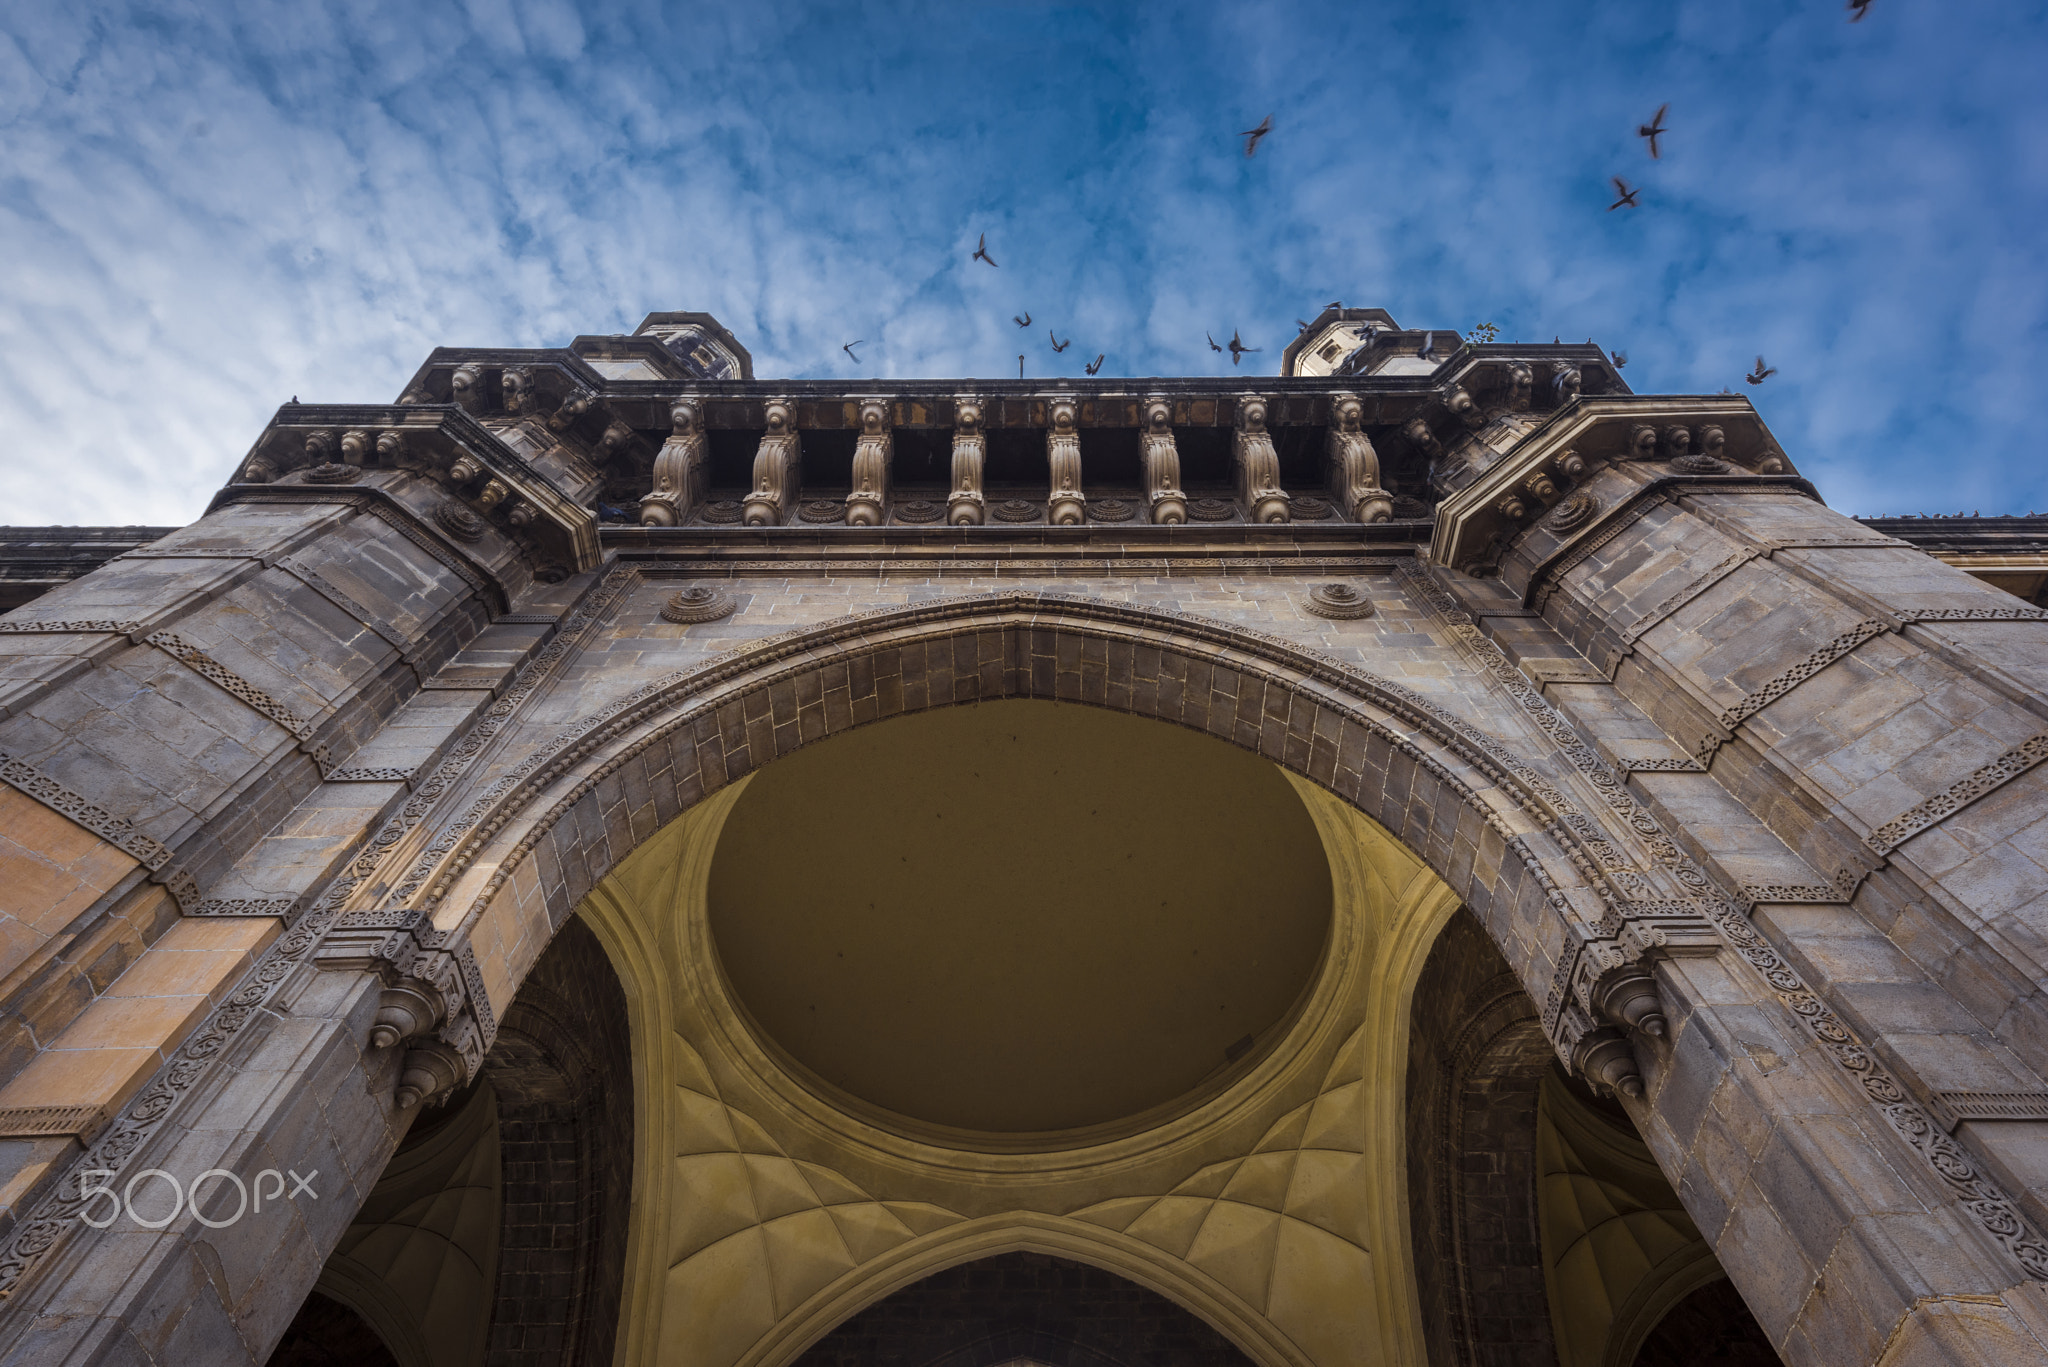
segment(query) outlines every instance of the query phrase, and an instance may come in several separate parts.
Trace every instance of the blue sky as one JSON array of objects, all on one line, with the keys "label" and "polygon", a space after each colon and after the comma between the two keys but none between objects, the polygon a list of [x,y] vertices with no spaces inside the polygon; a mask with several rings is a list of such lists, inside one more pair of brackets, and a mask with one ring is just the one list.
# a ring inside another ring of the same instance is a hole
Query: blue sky
[{"label": "blue sky", "polygon": [[[1500,325],[1502,340],[1588,337],[1626,351],[1637,390],[1746,393],[1833,505],[1851,512],[2048,510],[2038,409],[2048,350],[2048,5],[2007,0],[1877,0],[1859,25],[1833,0],[1531,5],[1445,3],[849,6],[484,0],[15,5],[0,10],[0,490],[9,523],[177,523],[195,516],[281,401],[389,401],[434,344],[544,345],[632,327],[650,309],[709,309],[735,330],[765,376],[982,376],[1075,374],[1100,351],[1106,376],[1226,372],[1202,331],[1264,346],[1246,368],[1271,375],[1296,323],[1330,300],[1387,307],[1405,326]],[[1652,163],[1632,130],[1668,100],[1666,157]],[[1062,357],[1008,320],[1024,309],[1075,343]],[[1643,187],[1641,211],[1605,212],[1616,172]],[[1271,113],[1276,130],[1249,162],[1234,135]],[[1761,351],[1781,373],[1754,390],[1739,378]],[[999,270],[968,259],[982,231]]]}]

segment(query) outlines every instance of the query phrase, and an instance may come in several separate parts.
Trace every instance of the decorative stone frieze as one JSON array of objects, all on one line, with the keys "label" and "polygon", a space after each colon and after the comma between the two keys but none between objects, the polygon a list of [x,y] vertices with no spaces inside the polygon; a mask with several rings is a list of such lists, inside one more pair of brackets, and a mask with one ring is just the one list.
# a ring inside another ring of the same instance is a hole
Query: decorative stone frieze
[{"label": "decorative stone frieze", "polygon": [[888,402],[879,400],[864,400],[859,407],[859,428],[852,465],[852,489],[845,502],[845,521],[851,526],[880,526],[885,519],[885,508],[890,498],[893,457],[893,440]]},{"label": "decorative stone frieze", "polygon": [[753,466],[752,491],[745,500],[743,520],[749,526],[775,526],[784,524],[801,498],[801,465],[799,441],[792,404],[775,399],[766,405],[766,430],[758,446]]},{"label": "decorative stone frieze", "polygon": [[1285,523],[1289,518],[1287,494],[1281,487],[1278,456],[1267,427],[1268,401],[1260,395],[1246,395],[1237,400],[1233,442],[1234,474],[1238,501],[1250,521],[1261,523]]}]

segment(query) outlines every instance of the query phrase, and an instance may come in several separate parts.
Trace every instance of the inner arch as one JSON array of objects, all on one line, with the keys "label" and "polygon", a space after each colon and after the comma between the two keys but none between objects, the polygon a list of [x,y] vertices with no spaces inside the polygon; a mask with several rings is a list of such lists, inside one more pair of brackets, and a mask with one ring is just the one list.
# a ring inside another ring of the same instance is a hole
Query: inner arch
[{"label": "inner arch", "polygon": [[1314,974],[1331,921],[1331,871],[1313,820],[1283,773],[1256,755],[1187,729],[1074,704],[1011,699],[902,717],[813,744],[757,772],[727,818],[710,871],[709,917],[723,971],[761,1034],[818,1079],[873,1106],[945,1128],[1012,1133],[1082,1128],[1137,1115],[1187,1094],[1273,1038]]}]

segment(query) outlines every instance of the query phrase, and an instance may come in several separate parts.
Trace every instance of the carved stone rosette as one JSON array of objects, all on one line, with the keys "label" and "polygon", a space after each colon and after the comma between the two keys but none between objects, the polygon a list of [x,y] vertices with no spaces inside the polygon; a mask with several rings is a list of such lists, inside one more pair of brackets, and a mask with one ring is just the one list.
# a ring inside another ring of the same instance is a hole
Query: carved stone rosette
[{"label": "carved stone rosette", "polygon": [[1162,525],[1184,524],[1187,520],[1186,495],[1180,487],[1180,468],[1176,442],[1171,427],[1171,405],[1165,398],[1153,397],[1145,402],[1141,435],[1142,472],[1151,522]]},{"label": "carved stone rosette", "polygon": [[1359,523],[1387,522],[1392,518],[1392,496],[1380,486],[1380,469],[1376,451],[1362,429],[1363,406],[1355,395],[1341,394],[1332,397],[1332,422],[1327,435],[1327,484],[1335,502]]},{"label": "carved stone rosette", "polygon": [[315,966],[327,971],[359,971],[374,974],[382,985],[367,1044],[373,1049],[404,1048],[395,1100],[400,1110],[446,1095],[475,1077],[495,1033],[495,1018],[481,992],[481,979],[466,951],[450,951],[422,910],[403,908],[385,911],[357,911],[340,917],[315,954]]},{"label": "carved stone rosette", "polygon": [[801,492],[800,446],[792,403],[784,400],[772,400],[766,406],[766,431],[758,447],[753,469],[753,488],[745,502],[743,521],[748,526],[775,526],[785,523]]},{"label": "carved stone rosette", "polygon": [[982,485],[986,446],[981,426],[982,412],[978,399],[962,395],[956,402],[951,467],[951,492],[948,503],[947,521],[952,525],[981,525],[986,518]]},{"label": "carved stone rosette", "polygon": [[1082,491],[1081,453],[1076,426],[1077,411],[1075,402],[1069,398],[1052,401],[1050,408],[1051,425],[1047,432],[1047,451],[1051,475],[1047,520],[1052,525],[1081,525],[1085,516],[1085,497]]},{"label": "carved stone rosette", "polygon": [[861,426],[852,463],[852,490],[846,499],[845,522],[851,526],[879,526],[883,522],[890,489],[893,443],[888,404],[878,400],[861,402],[859,413]]},{"label": "carved stone rosette", "polygon": [[640,522],[650,526],[680,526],[704,499],[708,491],[708,447],[698,406],[693,400],[678,400],[670,406],[671,430],[653,465],[653,491],[640,500]]},{"label": "carved stone rosette", "polygon": [[1280,485],[1277,452],[1266,427],[1268,410],[1267,401],[1261,396],[1247,395],[1237,401],[1234,438],[1234,470],[1238,499],[1250,521],[1261,523],[1285,523],[1290,517],[1287,495]]}]

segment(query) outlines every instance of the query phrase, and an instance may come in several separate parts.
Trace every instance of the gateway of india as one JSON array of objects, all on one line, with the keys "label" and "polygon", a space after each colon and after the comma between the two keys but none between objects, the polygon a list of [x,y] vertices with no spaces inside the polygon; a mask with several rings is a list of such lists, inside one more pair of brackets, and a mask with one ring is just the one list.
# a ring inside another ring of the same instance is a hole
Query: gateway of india
[{"label": "gateway of india", "polygon": [[1636,395],[1595,345],[1465,344],[1333,305],[1295,338],[1274,377],[830,382],[757,379],[743,344],[708,314],[676,312],[554,349],[437,349],[391,404],[283,406],[197,521],[182,528],[10,528],[0,534],[0,1364],[492,1367],[1647,1367],[2048,1362],[2048,518],[1851,519],[1830,510],[1744,396]]}]

